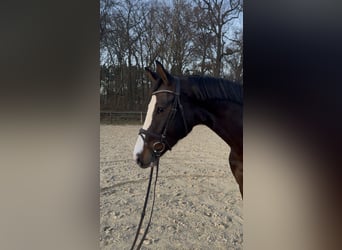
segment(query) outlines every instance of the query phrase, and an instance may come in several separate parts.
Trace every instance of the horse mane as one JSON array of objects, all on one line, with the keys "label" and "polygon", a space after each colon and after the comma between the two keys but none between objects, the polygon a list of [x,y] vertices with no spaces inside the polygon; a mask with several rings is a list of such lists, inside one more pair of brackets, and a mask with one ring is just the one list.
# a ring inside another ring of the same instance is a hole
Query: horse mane
[{"label": "horse mane", "polygon": [[223,101],[226,100],[242,105],[243,103],[243,88],[241,84],[224,79],[205,76],[204,77],[200,76],[190,76],[186,79],[191,83],[192,88],[191,90],[195,97],[200,101],[211,100]]},{"label": "horse mane", "polygon": [[[194,95],[197,100],[203,101],[207,100],[224,101],[230,101],[238,104],[243,106],[243,88],[242,84],[235,82],[230,81],[225,79],[206,76],[200,76],[194,75],[186,77],[192,87],[191,88],[191,94]],[[152,92],[158,90],[162,84],[162,79],[157,79],[159,80],[152,85]]]}]

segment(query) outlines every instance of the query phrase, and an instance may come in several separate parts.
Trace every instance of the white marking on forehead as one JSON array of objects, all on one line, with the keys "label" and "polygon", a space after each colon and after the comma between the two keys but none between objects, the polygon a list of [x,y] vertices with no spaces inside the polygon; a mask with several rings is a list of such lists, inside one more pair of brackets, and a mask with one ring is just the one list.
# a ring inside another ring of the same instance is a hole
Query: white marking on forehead
[{"label": "white marking on forehead", "polygon": [[[151,100],[148,106],[148,109],[144,123],[142,128],[146,130],[150,127],[152,122],[152,118],[156,104],[156,96],[154,95],[152,95]],[[136,142],[133,153],[133,158],[136,162],[137,158],[138,153],[139,155],[143,151],[144,143],[142,136],[145,138],[145,135],[143,134],[141,135],[139,135]]]},{"label": "white marking on forehead", "polygon": [[154,95],[152,95],[151,100],[148,106],[148,110],[146,116],[143,127],[143,129],[147,130],[150,126],[152,122],[152,118],[155,107],[156,101],[156,96]]}]

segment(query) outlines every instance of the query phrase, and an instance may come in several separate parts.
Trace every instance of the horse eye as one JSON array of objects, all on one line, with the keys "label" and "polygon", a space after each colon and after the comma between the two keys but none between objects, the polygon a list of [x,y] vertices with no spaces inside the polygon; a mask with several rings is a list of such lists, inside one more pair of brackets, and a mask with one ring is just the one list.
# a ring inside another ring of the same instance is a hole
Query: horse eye
[{"label": "horse eye", "polygon": [[157,110],[157,114],[162,113],[164,110],[164,108],[160,107],[158,107]]}]

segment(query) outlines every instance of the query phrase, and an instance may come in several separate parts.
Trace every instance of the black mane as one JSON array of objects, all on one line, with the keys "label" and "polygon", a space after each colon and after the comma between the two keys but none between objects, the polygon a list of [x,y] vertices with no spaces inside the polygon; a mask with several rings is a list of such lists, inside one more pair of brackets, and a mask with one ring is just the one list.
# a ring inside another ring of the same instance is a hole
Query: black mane
[{"label": "black mane", "polygon": [[241,84],[233,82],[223,79],[219,78],[195,76],[189,76],[188,79],[192,86],[192,91],[196,98],[201,101],[210,100],[228,100],[236,103],[242,105],[243,103],[243,88]]}]

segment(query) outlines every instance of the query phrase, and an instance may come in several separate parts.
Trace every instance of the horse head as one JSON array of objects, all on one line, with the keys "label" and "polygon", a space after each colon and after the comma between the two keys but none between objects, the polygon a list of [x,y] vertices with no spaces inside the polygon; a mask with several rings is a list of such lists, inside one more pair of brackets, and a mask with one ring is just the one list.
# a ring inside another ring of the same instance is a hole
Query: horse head
[{"label": "horse head", "polygon": [[145,68],[147,74],[152,82],[152,92],[145,120],[142,129],[140,129],[136,144],[133,153],[133,157],[139,166],[145,168],[153,165],[159,157],[172,148],[179,140],[187,135],[188,131],[186,118],[184,114],[183,106],[180,100],[181,94],[181,86],[180,79],[171,75],[163,66],[160,62],[156,61],[156,72],[151,71],[149,68]]}]

